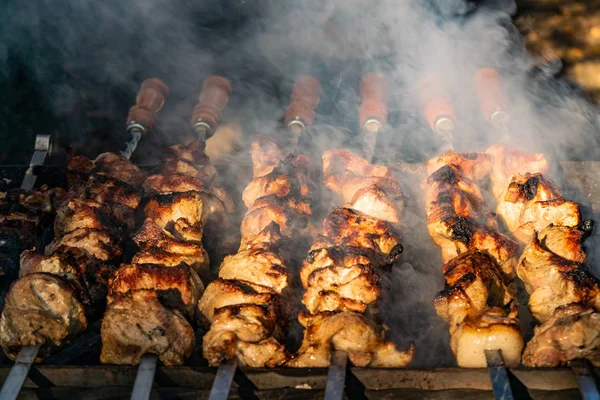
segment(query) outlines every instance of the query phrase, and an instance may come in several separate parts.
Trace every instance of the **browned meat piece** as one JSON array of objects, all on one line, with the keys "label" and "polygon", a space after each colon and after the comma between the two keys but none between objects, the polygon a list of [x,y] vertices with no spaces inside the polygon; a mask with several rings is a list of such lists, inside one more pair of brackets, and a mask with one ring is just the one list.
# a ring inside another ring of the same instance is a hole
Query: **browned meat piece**
[{"label": "browned meat piece", "polygon": [[202,253],[202,245],[201,241],[202,237],[202,226],[199,224],[195,226],[188,226],[186,219],[179,219],[173,226],[173,235],[168,231],[157,224],[150,218],[146,218],[142,226],[133,238],[134,242],[142,249],[158,249],[170,253],[185,255],[194,255]]},{"label": "browned meat piece", "polygon": [[456,166],[452,165],[448,165],[440,168],[430,175],[422,186],[426,194],[426,210],[429,223],[438,221],[447,216],[468,216],[474,218],[481,210],[483,202],[483,197],[478,187],[469,179],[462,176]]},{"label": "browned meat piece", "polygon": [[140,188],[142,185],[146,177],[145,173],[127,159],[119,154],[108,152],[100,155],[94,160],[96,170],[101,171],[105,173],[112,178],[116,179],[136,188]]},{"label": "browned meat piece", "polygon": [[254,178],[269,175],[272,171],[280,162],[284,158],[283,154],[277,145],[273,142],[262,137],[252,142],[250,151],[253,164],[253,174]]},{"label": "browned meat piece", "polygon": [[523,243],[527,243],[535,230],[539,231],[551,224],[567,226],[577,226],[581,221],[581,215],[579,207],[576,203],[564,201],[559,190],[551,181],[544,179],[541,174],[528,174],[522,175],[516,174],[512,179],[506,191],[499,202],[497,213],[501,216],[509,230]]},{"label": "browned meat piece", "polygon": [[73,289],[67,282],[60,278],[46,273],[33,273],[22,277],[13,284],[6,297],[5,305],[0,320],[0,342],[5,352],[11,359],[15,359],[19,352],[21,347],[25,346],[41,344],[41,349],[36,360],[40,361],[47,356],[86,329],[87,323],[83,305],[79,302]]},{"label": "browned meat piece", "polygon": [[551,225],[538,233],[538,238],[543,246],[553,253],[567,260],[579,263],[585,263],[587,256],[584,251],[582,244],[588,233],[580,229],[567,226],[555,226]]},{"label": "browned meat piece", "polygon": [[375,274],[372,266],[357,265],[352,267],[336,266],[332,266],[315,270],[310,275],[308,281],[308,286],[302,300],[308,311],[312,314],[324,311],[338,311],[338,309],[331,307],[338,303],[345,309],[348,305],[344,305],[346,299],[351,301],[352,309],[363,312],[367,305],[376,301],[380,293],[380,289],[379,280]]},{"label": "browned meat piece", "polygon": [[[163,161],[163,171],[170,173],[180,172],[183,173],[190,173],[194,176],[199,176],[208,177],[206,183],[211,182],[215,179],[217,172],[215,168],[210,162],[204,151],[205,149],[205,143],[201,140],[195,140],[186,145],[175,145],[167,149],[167,153]],[[189,167],[193,167],[194,171],[190,170]],[[182,162],[188,164],[183,166]]]},{"label": "browned meat piece", "polygon": [[509,184],[511,179],[514,174],[519,174],[523,175],[527,173],[534,174],[538,173],[543,174],[547,173],[549,165],[547,160],[543,154],[539,154],[529,153],[513,147],[505,145],[496,144],[488,148],[486,152],[494,157],[494,164],[492,172],[490,176],[492,183],[492,191],[495,198],[499,200]]},{"label": "browned meat piece", "polygon": [[445,278],[445,288],[434,298],[434,306],[439,316],[449,323],[451,331],[467,318],[475,318],[483,314],[489,306],[505,306],[511,302],[514,297],[497,271],[494,263],[490,257],[475,250],[471,250],[454,258],[442,267]]},{"label": "browned meat piece", "polygon": [[132,291],[147,290],[152,290],[156,291],[160,301],[167,307],[186,313],[193,321],[195,314],[195,309],[204,289],[204,285],[196,273],[186,265],[167,267],[161,265],[147,264],[124,264],[116,271],[109,281],[108,286],[108,299],[109,303],[115,298]]},{"label": "browned meat piece", "polygon": [[479,224],[469,218],[459,217],[451,217],[436,223],[432,223],[428,225],[429,232],[436,244],[442,248],[442,259],[446,263],[460,254],[464,253],[471,249],[475,249],[490,256],[495,262],[505,281],[508,282],[514,278],[516,271],[518,245],[507,237],[490,228]]},{"label": "browned meat piece", "polygon": [[403,206],[403,202],[401,198],[397,199],[393,201],[384,190],[380,189],[377,185],[371,185],[357,191],[349,205],[350,207],[371,217],[395,224],[399,224]]},{"label": "browned meat piece", "polygon": [[89,259],[104,262],[108,262],[118,259],[122,253],[122,249],[119,241],[104,230],[90,229],[81,228],[73,231],[61,237],[56,238],[45,248],[45,254],[49,256],[57,252],[68,253],[76,258],[85,257]]},{"label": "browned meat piece", "polygon": [[180,173],[176,173],[172,174],[162,174],[152,175],[147,178],[144,184],[144,191],[149,195],[153,196],[160,193],[166,194],[169,193],[178,193],[192,191],[200,192],[208,190],[208,186],[204,183],[208,180],[205,179]]},{"label": "browned meat piece", "polygon": [[527,221],[520,226],[514,233],[515,237],[524,244],[528,242],[535,231],[539,231],[552,224],[562,226],[574,227],[579,225],[582,221],[580,209],[578,204],[570,201],[565,201],[561,199],[557,199],[549,201],[544,201],[536,202],[524,210],[521,216],[522,221]]},{"label": "browned meat piece", "polygon": [[126,225],[128,229],[133,229],[135,225],[134,216],[134,211],[140,203],[141,197],[138,190],[131,186],[123,182],[110,178],[107,174],[95,173],[89,177],[85,190],[84,196],[99,203],[109,205],[113,215],[120,221]]},{"label": "browned meat piece", "polygon": [[182,193],[160,194],[149,200],[144,210],[145,217],[163,229],[169,230],[174,223],[179,220],[186,220],[190,226],[195,226],[201,230],[202,226],[204,211],[204,205],[200,193],[196,192],[186,192]]},{"label": "browned meat piece", "polygon": [[198,304],[199,315],[203,316],[206,323],[213,323],[215,310],[227,306],[247,304],[252,304],[262,306],[274,306],[275,302],[275,295],[268,293],[264,293],[258,292],[253,288],[242,281],[232,281],[221,279],[217,279],[208,285]]},{"label": "browned meat piece", "polygon": [[67,169],[67,183],[70,191],[76,188],[79,188],[83,186],[87,180],[88,177],[92,172],[95,166],[93,161],[84,156],[80,155],[74,155],[71,153],[68,157],[70,158],[68,162]]},{"label": "browned meat piece", "polygon": [[229,223],[229,213],[222,202],[215,196],[209,193],[193,191],[189,192],[166,194],[160,194],[149,200],[144,210],[146,218],[150,218],[161,227],[168,230],[172,230],[172,224],[181,219],[187,220],[188,225],[201,229],[202,225],[206,225],[205,228],[215,231],[216,227],[210,227],[209,225],[216,225],[222,229],[223,225]]},{"label": "browned meat piece", "polygon": [[180,365],[191,355],[195,345],[195,337],[193,328],[180,311],[173,309],[168,305],[163,304],[158,293],[153,290],[138,290],[116,297],[108,305],[102,323],[101,333],[102,339],[102,350],[100,358],[101,363],[138,365],[143,354],[156,354],[161,362],[165,365]]},{"label": "browned meat piece", "polygon": [[69,200],[57,210],[54,226],[55,237],[59,237],[65,235],[77,229],[91,229],[108,231],[116,235],[120,235],[121,227],[118,221],[113,217],[109,208],[105,205],[96,202],[92,200],[74,198]]},{"label": "browned meat piece", "polygon": [[203,337],[203,354],[211,366],[218,366],[222,361],[236,357],[242,364],[251,367],[274,367],[282,364],[287,360],[288,356],[283,345],[276,339],[282,339],[281,333],[277,331],[279,326],[276,315],[270,308],[251,304],[243,304],[241,305],[232,305],[221,307],[215,310],[210,331]]},{"label": "browned meat piece", "polygon": [[299,200],[292,197],[283,199],[270,195],[259,199],[255,202],[244,218],[240,229],[243,243],[258,235],[268,226],[273,223],[278,224],[281,235],[289,237],[299,230],[305,228],[308,221],[306,217],[312,213],[310,206],[307,201]]},{"label": "browned meat piece", "polygon": [[225,257],[219,269],[219,277],[228,280],[237,280],[246,281],[261,285],[269,288],[276,293],[281,293],[289,284],[289,273],[285,266],[286,264],[279,254],[271,250],[267,244],[262,246],[257,246],[247,250],[241,251],[236,254]]},{"label": "browned meat piece", "polygon": [[512,368],[519,365],[522,351],[524,345],[517,317],[517,310],[515,306],[508,315],[502,310],[498,308],[490,308],[482,315],[475,319],[468,319],[451,332],[451,348],[457,360],[459,366],[465,368],[486,368],[487,364],[485,356],[485,350],[501,350],[502,355],[505,365]]},{"label": "browned meat piece", "polygon": [[414,353],[414,345],[410,345],[409,349],[405,351],[398,351],[393,343],[384,341],[384,332],[379,330],[372,322],[362,315],[352,312],[343,312],[339,313],[322,313],[311,315],[300,313],[299,322],[306,328],[302,345],[297,355],[286,364],[286,366],[299,368],[316,367],[327,367],[330,363],[330,358],[335,350],[341,350],[346,352],[352,365],[359,367],[399,368],[406,367],[412,360]]},{"label": "browned meat piece", "polygon": [[366,160],[344,150],[337,150],[335,151],[327,151],[322,155],[323,163],[324,183],[326,187],[342,196],[344,202],[352,202],[357,192],[370,186],[374,185],[386,193],[389,197],[396,205],[398,213],[402,211],[402,191],[391,169],[383,166],[371,164]]},{"label": "browned meat piece", "polygon": [[450,150],[440,156],[426,162],[429,176],[441,168],[451,166],[457,168],[464,177],[474,181],[480,181],[490,173],[492,169],[494,161],[493,157],[485,153],[456,153]]},{"label": "browned meat piece", "polygon": [[534,328],[534,335],[525,348],[522,359],[523,366],[547,368],[561,366],[575,359],[588,359],[596,366],[600,365],[600,315],[591,308],[578,304],[571,304],[557,308],[552,317],[542,324]]},{"label": "browned meat piece", "polygon": [[274,195],[280,198],[288,197],[297,198],[302,198],[308,195],[309,189],[307,184],[306,171],[302,171],[295,167],[291,158],[287,158],[280,162],[269,174],[253,178],[243,191],[242,198],[247,208],[251,208],[256,200],[265,196]]},{"label": "browned meat piece", "polygon": [[365,215],[350,208],[341,207],[333,210],[325,219],[323,223],[323,234],[337,246],[343,246],[356,247],[382,253],[387,256],[390,264],[397,260],[402,252],[402,247],[399,236],[395,231],[391,224]]},{"label": "browned meat piece", "polygon": [[311,248],[307,257],[303,262],[300,271],[300,277],[303,287],[308,287],[309,278],[313,272],[323,268],[327,268],[333,266],[350,268],[354,266],[372,266],[376,268],[389,265],[389,259],[380,253],[359,248],[353,247],[342,247],[336,246],[326,238],[320,236],[315,242]]},{"label": "browned meat piece", "polygon": [[600,309],[600,286],[598,280],[580,264],[563,258],[552,252],[541,242],[537,232],[524,250],[517,268],[518,275],[524,283],[527,290],[530,295],[529,308],[534,317],[543,322],[549,319],[558,307],[572,303],[582,303],[592,307],[596,310]]}]

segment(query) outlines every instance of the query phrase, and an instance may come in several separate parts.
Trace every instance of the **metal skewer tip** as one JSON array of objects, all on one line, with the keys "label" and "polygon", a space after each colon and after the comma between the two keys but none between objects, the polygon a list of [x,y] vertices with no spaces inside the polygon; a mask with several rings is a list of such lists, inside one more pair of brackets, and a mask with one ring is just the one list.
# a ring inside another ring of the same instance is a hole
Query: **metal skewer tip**
[{"label": "metal skewer tip", "polygon": [[36,358],[41,346],[42,345],[37,345],[33,346],[27,346],[22,348],[2,387],[0,391],[0,400],[13,400],[17,399],[20,391]]},{"label": "metal skewer tip", "polygon": [[514,399],[507,371],[505,367],[504,361],[500,350],[485,350],[485,355],[495,399],[502,400],[510,400]]},{"label": "metal skewer tip", "polygon": [[142,358],[138,367],[137,373],[132,392],[131,397],[132,400],[149,400],[152,389],[158,358],[155,354],[145,354]]},{"label": "metal skewer tip", "polygon": [[209,397],[209,400],[226,400],[228,397],[238,363],[237,359],[233,358],[235,359],[228,360],[220,364],[215,377],[211,390]]},{"label": "metal skewer tip", "polygon": [[346,352],[340,350],[336,350],[332,357],[332,361],[329,367],[324,397],[325,400],[342,400],[345,386],[347,364],[348,358]]},{"label": "metal skewer tip", "polygon": [[600,394],[593,378],[591,369],[588,361],[584,359],[578,359],[572,361],[571,366],[572,371],[576,378],[581,394],[583,400],[600,400]]}]

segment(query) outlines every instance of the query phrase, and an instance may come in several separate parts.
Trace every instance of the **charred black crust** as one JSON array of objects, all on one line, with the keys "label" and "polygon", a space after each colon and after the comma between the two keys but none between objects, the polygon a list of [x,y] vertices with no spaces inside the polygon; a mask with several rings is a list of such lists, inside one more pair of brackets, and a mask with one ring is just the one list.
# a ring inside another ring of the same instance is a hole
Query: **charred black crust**
[{"label": "charred black crust", "polygon": [[527,200],[532,200],[537,194],[538,186],[540,181],[540,177],[536,175],[529,178],[526,182],[522,184],[518,184],[519,189],[520,193],[524,194]]},{"label": "charred black crust", "polygon": [[430,176],[427,181],[430,185],[434,182],[440,182],[447,183],[451,185],[457,185],[459,178],[456,169],[449,165],[446,165],[433,172]]},{"label": "charred black crust", "polygon": [[475,160],[479,157],[481,153],[475,152],[469,152],[465,153],[460,153],[459,156],[469,160]]},{"label": "charred black crust", "polygon": [[190,196],[192,196],[198,192],[195,191],[189,191],[185,192],[162,193],[160,193],[152,197],[161,206],[167,206],[172,204],[176,199],[180,198],[184,198]]},{"label": "charred black crust", "polygon": [[403,247],[401,243],[397,243],[390,252],[388,256],[388,263],[392,263],[399,259],[401,255],[403,252]]},{"label": "charred black crust", "polygon": [[593,232],[595,223],[593,219],[589,219],[587,220],[583,220],[578,228],[583,232],[583,236],[581,238],[581,242],[585,241]]},{"label": "charred black crust", "polygon": [[471,241],[473,236],[477,229],[476,224],[468,218],[459,216],[449,218],[444,221],[445,222],[452,227],[452,238],[456,240],[460,241],[468,245]]}]

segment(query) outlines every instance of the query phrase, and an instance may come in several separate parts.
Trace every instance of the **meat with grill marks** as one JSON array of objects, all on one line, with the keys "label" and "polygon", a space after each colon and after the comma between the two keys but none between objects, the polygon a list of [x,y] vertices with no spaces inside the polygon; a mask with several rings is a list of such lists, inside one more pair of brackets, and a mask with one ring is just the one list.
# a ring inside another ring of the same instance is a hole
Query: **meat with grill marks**
[{"label": "meat with grill marks", "polygon": [[229,197],[214,185],[218,178],[214,169],[203,152],[204,144],[199,141],[194,141],[186,145],[172,146],[165,155],[161,173],[148,178],[144,185],[146,194],[150,196],[144,209],[145,220],[133,239],[140,249],[129,264],[122,264],[109,280],[108,304],[101,330],[102,342],[101,363],[137,364],[145,353],[156,354],[164,365],[181,365],[191,354],[195,345],[194,327],[197,316],[197,304],[204,290],[203,280],[210,276],[208,254],[203,244],[210,229],[221,228],[220,234],[226,233],[232,207]]},{"label": "meat with grill marks", "polygon": [[494,158],[493,168],[490,177],[492,184],[492,193],[496,199],[500,199],[502,195],[506,190],[509,185],[513,175],[518,174],[523,175],[528,174],[544,174],[548,173],[549,163],[543,154],[530,153],[508,145],[497,144],[489,147],[485,152]]},{"label": "meat with grill marks", "polygon": [[462,153],[456,153],[451,150],[449,150],[438,157],[431,159],[426,162],[427,171],[430,176],[443,167],[449,167],[456,168],[459,172],[462,178],[477,182],[488,176],[491,171],[494,164],[494,158],[489,154],[480,152]]},{"label": "meat with grill marks", "polygon": [[501,349],[505,363],[511,367],[519,364],[523,343],[516,312],[514,287],[511,283],[516,274],[518,244],[499,232],[496,218],[485,209],[483,196],[476,183],[488,176],[494,164],[494,157],[484,153],[469,153],[459,154],[450,151],[428,162],[429,177],[422,185],[425,194],[428,229],[435,243],[441,247],[444,264],[442,271],[445,277],[445,288],[438,293],[433,302],[436,311],[449,325],[451,340],[450,346],[459,366],[469,368],[486,367],[485,349]]},{"label": "meat with grill marks", "polygon": [[495,262],[505,280],[509,281],[515,277],[518,257],[518,245],[506,236],[486,226],[478,224],[469,218],[461,217],[450,217],[438,222],[428,224],[428,228],[433,240],[442,250],[442,258],[444,262],[448,262],[459,255],[473,249],[480,251],[490,256]]},{"label": "meat with grill marks", "polygon": [[600,365],[600,314],[592,308],[576,303],[558,307],[549,319],[542,324],[534,328],[534,337],[528,342],[522,357],[522,361],[525,366],[547,368],[561,366],[575,359],[589,359],[595,367]]},{"label": "meat with grill marks", "polygon": [[452,331],[467,318],[475,318],[483,314],[488,307],[493,306],[503,307],[507,305],[513,300],[514,296],[504,282],[497,269],[492,259],[488,256],[475,250],[471,250],[456,257],[442,267],[442,271],[445,277],[445,288],[437,294],[434,300],[434,305],[438,314],[449,324]]},{"label": "meat with grill marks", "polygon": [[523,175],[515,174],[499,201],[497,213],[501,216],[508,228],[520,242],[527,243],[531,237],[534,231],[539,231],[550,225],[567,226],[571,227],[578,226],[581,222],[581,213],[577,204],[563,199],[559,190],[551,181],[547,180],[540,174],[527,174]]},{"label": "meat with grill marks", "polygon": [[302,156],[289,156],[285,158],[276,145],[262,137],[252,144],[251,149],[254,171],[254,177],[245,190],[244,199],[249,209],[241,224],[242,241],[236,254],[225,257],[219,269],[219,279],[209,284],[198,305],[202,320],[210,327],[203,340],[203,355],[213,367],[225,360],[236,358],[244,365],[255,367],[272,367],[283,364],[289,356],[282,344],[287,323],[286,311],[289,307],[291,246],[302,232],[312,211],[308,198],[310,187],[307,182],[308,161]]},{"label": "meat with grill marks", "polygon": [[15,282],[9,291],[0,322],[0,342],[11,358],[15,357],[21,346],[41,344],[38,361],[45,357],[79,335],[87,325],[86,315],[93,315],[106,296],[106,284],[114,263],[119,261],[122,251],[122,241],[127,226],[132,224],[133,212],[141,200],[139,193],[143,172],[120,156],[108,153],[100,156],[95,160],[89,160],[81,156],[72,158],[68,167],[70,190],[57,203],[57,216],[54,227],[55,239],[46,247],[44,256],[33,250],[24,252],[21,257],[20,279]]},{"label": "meat with grill marks", "polygon": [[393,343],[384,341],[385,332],[364,316],[355,312],[323,312],[312,315],[302,312],[299,317],[300,323],[306,328],[305,339],[296,357],[288,362],[287,366],[299,368],[316,367],[327,367],[330,363],[331,355],[334,350],[341,350],[346,352],[350,361],[354,366],[365,367],[388,368],[392,367],[405,366],[411,362],[414,354],[414,344],[410,346],[408,350],[398,351]]},{"label": "meat with grill marks", "polygon": [[17,278],[19,273],[19,256],[21,252],[35,246],[37,238],[51,225],[57,209],[65,197],[65,193],[61,188],[51,189],[43,185],[39,190],[14,189],[0,194],[0,311],[2,308],[3,300],[11,282]]},{"label": "meat with grill marks", "polygon": [[[595,309],[600,309],[600,282],[581,263],[563,257],[550,250],[558,248],[564,256],[572,257],[576,260],[581,259],[581,243],[572,240],[559,243],[551,241],[554,227],[550,227],[539,234],[535,233],[523,252],[518,265],[517,272],[530,295],[529,308],[535,318],[542,322],[548,320],[557,308],[572,303],[583,303]],[[565,252],[564,248],[568,246],[576,249]],[[576,232],[572,236],[579,236]]]},{"label": "meat with grill marks", "polygon": [[324,182],[327,187],[341,195],[346,204],[331,211],[324,220],[320,234],[316,236],[313,244],[300,270],[300,279],[305,290],[302,301],[307,310],[299,314],[299,321],[305,328],[303,342],[298,352],[286,365],[293,367],[327,367],[335,350],[345,351],[353,365],[379,367],[404,367],[412,361],[415,347],[411,344],[407,350],[398,350],[393,342],[385,341],[385,331],[374,321],[362,314],[367,311],[367,307],[376,314],[376,303],[380,294],[380,273],[389,269],[400,256],[403,250],[395,225],[399,224],[402,208],[402,200],[399,185],[388,168],[371,164],[363,159],[343,150],[325,152],[323,157]]},{"label": "meat with grill marks", "polygon": [[401,189],[391,169],[383,166],[370,164],[364,159],[345,150],[336,150],[323,153],[323,170],[325,186],[342,197],[343,201],[354,209],[372,217],[396,224],[398,223],[403,209],[403,197]]}]

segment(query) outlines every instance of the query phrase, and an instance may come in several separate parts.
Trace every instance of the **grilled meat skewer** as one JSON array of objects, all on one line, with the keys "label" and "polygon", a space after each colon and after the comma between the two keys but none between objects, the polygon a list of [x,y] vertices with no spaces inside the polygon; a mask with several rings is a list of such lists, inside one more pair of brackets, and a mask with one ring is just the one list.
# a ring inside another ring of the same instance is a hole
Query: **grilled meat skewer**
[{"label": "grilled meat skewer", "polygon": [[518,244],[499,232],[497,221],[484,207],[483,197],[477,183],[489,174],[494,164],[494,158],[484,153],[472,153],[460,154],[449,151],[427,163],[430,176],[424,183],[428,229],[435,243],[441,247],[444,264],[442,271],[445,277],[445,288],[433,299],[436,312],[449,323],[452,350],[460,367],[487,367],[485,350],[501,350],[506,366],[515,366],[519,364],[523,341],[520,331],[512,281],[516,275]]},{"label": "grilled meat skewer", "polygon": [[251,150],[254,172],[254,177],[242,194],[249,209],[241,224],[241,242],[237,254],[225,257],[219,269],[219,279],[209,284],[198,305],[198,310],[203,320],[210,328],[203,340],[203,353],[209,364],[215,366],[226,360],[236,359],[245,365],[252,367],[274,367],[287,361],[288,355],[283,345],[290,305],[291,265],[292,259],[289,249],[292,243],[307,225],[307,219],[312,213],[309,200],[310,188],[308,181],[308,160],[303,156],[284,156],[275,143],[262,138],[252,143]]},{"label": "grilled meat skewer", "polygon": [[504,162],[496,160],[491,177],[498,203],[498,212],[506,226],[525,247],[517,265],[517,273],[530,296],[528,306],[535,319],[542,323],[534,329],[534,336],[526,346],[522,361],[525,366],[552,367],[564,364],[576,358],[587,358],[596,365],[600,365],[598,354],[597,322],[600,318],[600,281],[585,267],[586,255],[583,249],[583,242],[593,231],[593,222],[582,220],[580,209],[576,203],[564,200],[558,187],[542,175],[548,170],[548,162],[542,155],[528,154],[507,146],[495,145],[488,152],[504,157]]},{"label": "grilled meat skewer", "polygon": [[[86,329],[88,319],[102,304],[106,291],[106,281],[114,262],[118,261],[122,253],[122,237],[127,226],[131,224],[134,210],[141,198],[136,194],[141,187],[139,178],[143,173],[125,159],[115,154],[103,154],[93,161],[80,156],[74,157],[69,164],[68,172],[71,177],[78,176],[78,180],[70,179],[69,191],[58,208],[54,228],[56,239],[45,248],[45,255],[37,254],[33,251],[25,251],[21,257],[21,278],[13,284],[6,298],[6,304],[0,320],[0,341],[7,355],[14,359],[22,346],[42,345],[36,360],[41,360]],[[107,184],[117,189],[112,191],[103,191],[98,188]],[[90,175],[86,180],[82,179],[86,173]]]},{"label": "grilled meat skewer", "polygon": [[306,308],[299,316],[299,321],[305,328],[304,339],[298,352],[286,365],[293,367],[324,367],[329,365],[334,349],[346,352],[351,363],[356,366],[391,367],[404,367],[412,361],[414,346],[405,351],[398,351],[394,343],[385,341],[385,332],[379,324],[363,314],[373,308],[380,293],[378,270],[391,266],[403,252],[396,226],[400,220],[403,203],[400,188],[390,169],[372,164],[361,158],[346,151],[326,151],[323,156],[324,184],[341,196],[346,204],[331,211],[323,222],[321,233],[314,242],[300,270],[300,276],[305,292],[302,301]]}]

